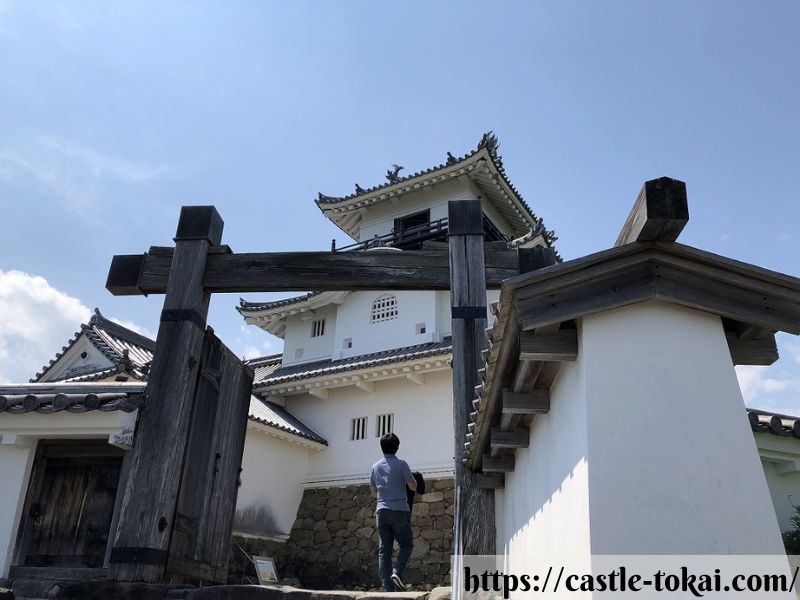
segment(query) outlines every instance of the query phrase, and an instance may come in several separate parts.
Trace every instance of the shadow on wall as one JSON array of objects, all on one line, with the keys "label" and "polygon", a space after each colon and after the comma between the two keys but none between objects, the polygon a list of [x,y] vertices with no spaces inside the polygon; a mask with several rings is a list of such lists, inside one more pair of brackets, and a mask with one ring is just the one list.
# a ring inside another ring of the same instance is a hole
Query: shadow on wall
[{"label": "shadow on wall", "polygon": [[279,530],[272,512],[268,506],[264,505],[252,505],[236,511],[234,522],[234,535],[249,536],[266,537],[270,538],[287,536],[289,532],[283,532]]}]

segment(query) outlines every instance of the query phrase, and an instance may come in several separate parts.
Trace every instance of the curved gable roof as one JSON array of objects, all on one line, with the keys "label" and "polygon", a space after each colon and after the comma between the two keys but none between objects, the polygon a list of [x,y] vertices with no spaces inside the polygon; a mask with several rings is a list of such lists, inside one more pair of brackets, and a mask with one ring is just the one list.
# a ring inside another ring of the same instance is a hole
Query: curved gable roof
[{"label": "curved gable roof", "polygon": [[[330,196],[319,193],[316,202],[321,211],[347,234],[357,240],[359,235],[361,218],[360,209],[373,204],[395,198],[404,194],[458,177],[467,176],[482,190],[487,200],[492,203],[511,226],[515,238],[542,227],[543,220],[536,215],[507,176],[501,157],[498,153],[499,143],[496,135],[489,131],[483,135],[475,149],[460,157],[456,157],[449,153],[446,162],[403,177],[386,173],[387,182],[365,189],[356,184],[356,192],[342,197]],[[556,239],[554,231],[546,231],[546,237],[551,245]]]}]

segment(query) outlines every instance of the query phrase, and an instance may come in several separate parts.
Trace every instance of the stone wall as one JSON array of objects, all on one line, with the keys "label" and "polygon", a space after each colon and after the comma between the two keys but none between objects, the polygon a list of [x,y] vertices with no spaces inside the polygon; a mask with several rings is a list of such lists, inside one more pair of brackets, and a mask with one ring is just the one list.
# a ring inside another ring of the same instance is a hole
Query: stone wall
[{"label": "stone wall", "polygon": [[[248,553],[274,557],[280,577],[294,580],[302,586],[317,589],[378,589],[380,585],[377,567],[378,539],[374,517],[375,500],[370,497],[369,485],[309,489],[305,490],[289,540],[283,543],[254,539],[236,539]],[[415,498],[412,520],[414,547],[404,581],[418,590],[428,590],[441,585],[449,585],[450,562],[455,509],[453,478],[426,481],[426,494]]]}]

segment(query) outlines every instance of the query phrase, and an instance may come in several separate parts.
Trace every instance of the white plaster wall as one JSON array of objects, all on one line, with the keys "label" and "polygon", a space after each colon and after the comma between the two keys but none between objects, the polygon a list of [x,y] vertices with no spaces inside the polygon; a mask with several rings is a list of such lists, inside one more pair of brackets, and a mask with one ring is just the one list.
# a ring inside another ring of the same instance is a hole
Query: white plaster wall
[{"label": "white plaster wall", "polygon": [[[800,472],[789,472],[784,474],[780,472],[781,464],[762,460],[762,464],[765,474],[773,505],[781,532],[793,529],[791,519],[795,512],[793,504],[800,505]],[[755,434],[758,436],[771,434]]]},{"label": "white plaster wall", "polygon": [[546,415],[537,415],[532,422],[529,448],[517,450],[515,469],[506,475],[504,492],[496,496],[497,510],[497,554],[505,554],[510,569],[525,573],[531,565],[548,564],[557,559],[570,568],[581,569],[589,566],[589,507],[588,488],[586,407],[584,399],[582,356],[576,362],[565,366],[551,389],[551,411]]},{"label": "white plaster wall", "polygon": [[[67,370],[74,368],[80,368],[87,372],[111,367],[113,363],[82,335],[78,341],[60,358],[56,362],[41,381],[44,382],[55,381],[63,378]],[[83,351],[87,353],[86,358],[81,358],[80,355]],[[35,374],[31,372],[31,377]]]},{"label": "white plaster wall", "polygon": [[360,241],[365,241],[371,239],[376,235],[381,236],[391,233],[394,226],[394,219],[430,209],[430,217],[431,221],[447,217],[448,213],[447,203],[451,200],[470,199],[477,196],[474,186],[468,180],[458,180],[445,182],[414,192],[406,194],[401,198],[395,201],[391,200],[377,203],[365,209],[360,230]]},{"label": "white plaster wall", "polygon": [[[452,422],[452,393],[451,370],[425,374],[425,382],[422,386],[403,378],[375,382],[375,392],[367,392],[351,386],[329,390],[329,397],[324,400],[307,395],[286,397],[286,406],[289,411],[329,441],[329,448],[310,456],[308,482],[367,480],[371,465],[382,456],[376,434],[376,415],[394,413],[394,430],[402,442],[398,453],[414,470],[435,469],[451,469],[454,446]],[[350,441],[351,418],[368,416],[366,440]]]},{"label": "white plaster wall", "polygon": [[[395,348],[414,345],[433,341],[436,324],[436,293],[429,291],[371,291],[350,293],[344,304],[338,308],[336,329],[334,343],[334,358],[345,358]],[[397,297],[398,315],[396,319],[375,323],[370,323],[373,301],[385,294],[393,294]],[[426,323],[426,334],[416,335],[416,323]],[[342,344],[345,338],[352,338],[352,348],[346,350]]]},{"label": "white plaster wall", "polygon": [[582,324],[579,350],[585,371],[585,391],[587,410],[591,547],[593,554],[781,554],[783,550],[775,514],[720,321],[717,316],[661,302],[648,302],[586,317]]},{"label": "white plaster wall", "polygon": [[[334,340],[336,336],[337,314],[336,305],[329,305],[314,311],[314,316],[303,320],[300,315],[294,315],[287,318],[286,328],[284,337],[283,364],[287,365],[311,361],[326,358],[330,358],[334,349]],[[312,326],[313,320],[326,319],[325,332],[323,336],[312,337]],[[298,347],[303,349],[303,356],[296,359],[295,354]]]},{"label": "white plaster wall", "polygon": [[3,492],[0,496],[0,577],[8,577],[21,515],[36,445],[35,440],[23,440],[20,445],[10,445],[9,434],[4,434],[0,450],[0,479],[3,483]]},{"label": "white plaster wall", "polygon": [[19,415],[0,414],[0,435],[24,435],[36,438],[79,438],[102,437],[107,436],[112,433],[118,433],[129,425],[130,414],[114,411],[108,412],[93,411],[86,413],[74,413],[62,412],[46,415],[35,413],[17,414]]},{"label": "white plaster wall", "polygon": [[376,235],[381,236],[391,233],[394,226],[394,219],[413,214],[429,209],[431,222],[448,216],[448,202],[452,200],[474,199],[482,196],[483,211],[501,231],[509,232],[510,228],[507,222],[484,196],[479,188],[470,180],[465,177],[456,180],[446,181],[418,191],[405,194],[402,198],[377,203],[365,209],[361,221],[359,241],[367,241]]},{"label": "white plaster wall", "polygon": [[301,484],[307,474],[309,463],[309,454],[317,452],[306,446],[266,433],[256,426],[248,425],[242,462],[242,482],[237,499],[237,513],[234,528],[237,534],[271,536],[288,536],[295,519],[303,491]]}]

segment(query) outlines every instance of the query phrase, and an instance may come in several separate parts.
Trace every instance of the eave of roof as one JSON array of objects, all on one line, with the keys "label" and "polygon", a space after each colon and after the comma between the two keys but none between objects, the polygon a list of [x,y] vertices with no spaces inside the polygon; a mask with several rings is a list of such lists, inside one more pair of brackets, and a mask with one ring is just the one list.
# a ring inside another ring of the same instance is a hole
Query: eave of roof
[{"label": "eave of roof", "polygon": [[[500,202],[501,212],[509,208],[505,217],[513,228],[515,237],[525,235],[528,231],[537,229],[542,223],[542,219],[538,218],[505,173],[502,158],[498,153],[499,143],[496,136],[491,131],[483,135],[477,147],[463,156],[458,158],[448,154],[447,162],[403,177],[391,179],[387,182],[364,190],[357,185],[355,193],[341,197],[329,196],[319,193],[316,202],[321,211],[346,233],[354,239],[358,238],[358,219],[351,218],[347,212],[402,194],[429,186],[454,177],[459,177],[474,169],[481,161],[485,162],[489,177],[493,184],[491,188],[484,186],[493,193],[497,189],[502,189],[508,206]],[[547,231],[546,236],[551,245],[557,239],[553,231]],[[515,218],[520,223],[514,223]]]},{"label": "eave of roof", "polygon": [[800,438],[800,417],[793,416],[756,409],[747,408],[748,419],[752,430],[757,433],[767,433],[778,436]]},{"label": "eave of roof", "polygon": [[0,413],[15,414],[35,413],[48,414],[57,412],[82,413],[96,410],[103,412],[117,411],[131,412],[143,406],[145,384],[112,383],[98,384],[59,383],[55,384],[34,384],[12,384],[0,385]]},{"label": "eave of roof", "polygon": [[[800,334],[800,279],[674,242],[634,242],[516,276],[504,281],[497,307],[497,318],[489,332],[489,349],[482,372],[483,380],[468,427],[466,459],[473,469],[478,466],[507,371],[516,361],[507,359],[509,347],[518,338],[519,330],[530,330],[567,321],[613,308],[656,299],[719,315],[727,318],[777,331]],[[635,278],[628,277],[627,273],[637,273]],[[732,297],[738,301],[727,302]]]},{"label": "eave of roof", "polygon": [[364,370],[394,363],[422,359],[428,357],[448,355],[452,352],[452,341],[448,339],[440,342],[433,342],[335,360],[329,359],[280,367],[272,371],[263,379],[254,381],[253,387],[254,391],[264,392],[271,388],[293,382],[315,378],[326,377],[345,372]]},{"label": "eave of roof", "polygon": [[284,407],[276,403],[253,396],[250,403],[249,418],[252,421],[281,432],[295,436],[314,443],[312,447],[328,446],[327,440],[294,416]]},{"label": "eave of roof", "polygon": [[294,297],[268,302],[249,302],[240,298],[240,304],[236,308],[248,324],[253,324],[278,337],[282,338],[285,332],[285,318],[291,315],[321,309],[330,304],[341,303],[349,292],[343,291],[317,291]]}]

